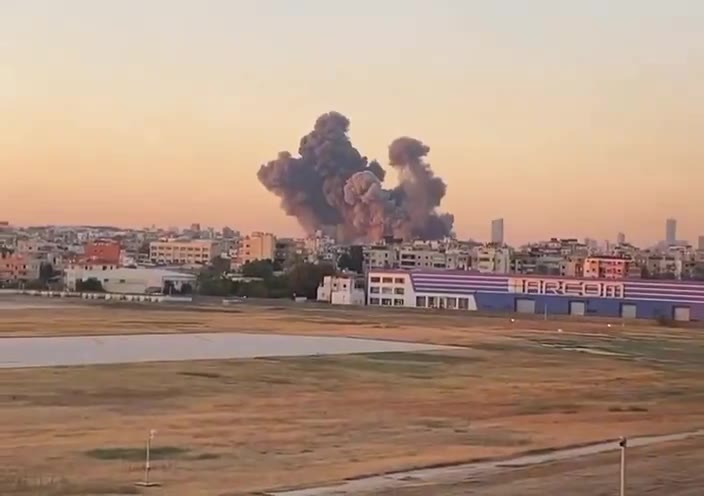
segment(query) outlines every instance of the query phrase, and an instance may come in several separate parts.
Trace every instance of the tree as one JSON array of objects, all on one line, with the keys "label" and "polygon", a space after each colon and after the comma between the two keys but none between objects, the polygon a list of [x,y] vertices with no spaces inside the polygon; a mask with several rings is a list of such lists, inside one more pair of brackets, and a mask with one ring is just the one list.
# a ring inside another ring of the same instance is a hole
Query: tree
[{"label": "tree", "polygon": [[265,298],[269,297],[269,291],[266,283],[262,281],[251,281],[249,282],[243,282],[239,287],[237,294],[239,296],[257,298]]},{"label": "tree", "polygon": [[347,253],[342,253],[338,258],[337,262],[337,266],[339,270],[355,270],[352,268],[353,262],[351,256]]},{"label": "tree", "polygon": [[349,250],[350,260],[351,258],[350,270],[351,270],[360,274],[363,273],[364,262],[363,251],[363,246],[359,245],[352,245]]},{"label": "tree", "polygon": [[289,281],[289,287],[293,295],[298,296],[304,296],[308,298],[315,298],[318,287],[326,275],[333,275],[335,272],[334,266],[327,264],[322,264],[302,263],[292,268],[288,275]]},{"label": "tree", "polygon": [[274,269],[272,261],[267,259],[268,260],[257,260],[244,264],[241,271],[243,276],[247,277],[264,279],[266,280],[272,277]]},{"label": "tree", "polygon": [[40,266],[39,275],[39,280],[45,285],[55,276],[54,269],[52,264],[47,262],[42,262]]},{"label": "tree", "polygon": [[230,270],[230,260],[218,256],[213,259],[210,264],[210,267],[214,273],[219,274],[224,274]]},{"label": "tree", "polygon": [[101,282],[95,278],[90,278],[86,280],[80,279],[76,281],[76,291],[81,292],[105,292]]}]

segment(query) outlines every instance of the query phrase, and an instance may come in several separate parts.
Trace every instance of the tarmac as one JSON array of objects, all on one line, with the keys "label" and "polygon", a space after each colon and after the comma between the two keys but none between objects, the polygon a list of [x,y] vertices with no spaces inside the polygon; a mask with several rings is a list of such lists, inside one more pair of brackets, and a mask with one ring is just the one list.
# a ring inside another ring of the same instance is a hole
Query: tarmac
[{"label": "tarmac", "polygon": [[359,353],[414,352],[454,349],[452,347],[358,338],[235,333],[190,333],[186,334],[153,334],[92,336],[0,338],[0,368],[11,368],[65,366],[147,362],[222,359],[238,359],[293,356],[335,355]]}]

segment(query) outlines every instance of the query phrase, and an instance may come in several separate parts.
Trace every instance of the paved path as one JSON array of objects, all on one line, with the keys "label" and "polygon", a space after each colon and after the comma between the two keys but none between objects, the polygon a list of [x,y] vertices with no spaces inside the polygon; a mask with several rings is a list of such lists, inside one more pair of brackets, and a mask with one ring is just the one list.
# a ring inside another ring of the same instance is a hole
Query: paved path
[{"label": "paved path", "polygon": [[234,333],[190,333],[186,334],[155,334],[103,336],[0,338],[0,368],[11,368],[166,361],[294,356],[329,355],[359,353],[430,351],[453,348],[432,345],[353,338]]},{"label": "paved path", "polygon": [[[335,485],[305,489],[266,493],[272,496],[346,496],[357,494],[374,494],[407,488],[460,483],[477,476],[492,474],[508,469],[538,465],[543,463],[563,461],[603,453],[620,449],[618,442],[611,441],[582,447],[558,449],[545,453],[519,456],[506,460],[470,463],[430,469],[421,469],[385,475],[367,477],[348,481]],[[684,440],[692,437],[704,435],[704,430],[657,436],[648,436],[629,439],[628,445],[633,448],[641,446]]]}]

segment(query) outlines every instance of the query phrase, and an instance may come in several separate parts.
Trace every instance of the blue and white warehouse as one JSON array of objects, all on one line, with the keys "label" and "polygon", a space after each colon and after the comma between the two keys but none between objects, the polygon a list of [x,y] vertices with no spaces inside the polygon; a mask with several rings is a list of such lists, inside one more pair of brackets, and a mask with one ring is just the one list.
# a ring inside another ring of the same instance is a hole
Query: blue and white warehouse
[{"label": "blue and white warehouse", "polygon": [[375,270],[369,272],[367,283],[367,305],[425,308],[439,308],[474,311],[563,314],[652,319],[663,318],[681,321],[704,320],[704,282],[664,280],[624,279],[589,279],[547,276],[510,274],[486,274],[462,271],[443,271],[421,270],[413,271],[391,270]]}]

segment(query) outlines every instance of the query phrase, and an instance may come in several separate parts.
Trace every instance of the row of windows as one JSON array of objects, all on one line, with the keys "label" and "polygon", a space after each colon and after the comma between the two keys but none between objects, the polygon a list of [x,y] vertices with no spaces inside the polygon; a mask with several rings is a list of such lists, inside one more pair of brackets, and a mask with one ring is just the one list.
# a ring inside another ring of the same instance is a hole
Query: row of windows
[{"label": "row of windows", "polygon": [[423,308],[432,308],[449,309],[468,310],[469,308],[469,299],[461,297],[448,297],[418,296],[416,299],[416,307]]},{"label": "row of windows", "polygon": [[369,305],[396,306],[404,306],[404,299],[378,298],[369,298]]},{"label": "row of windows", "polygon": [[382,277],[374,276],[370,278],[370,282],[375,283],[384,283],[389,284],[394,283],[399,284],[403,284],[405,283],[405,279],[401,277],[394,278],[390,277]]},{"label": "row of windows", "polygon": [[398,287],[394,288],[388,287],[370,286],[369,290],[370,294],[389,294],[404,295],[406,290],[402,287]]},{"label": "row of windows", "polygon": [[190,247],[186,248],[184,247],[182,248],[151,248],[152,252],[164,253],[181,252],[206,252],[210,250],[206,248],[194,247]]}]

